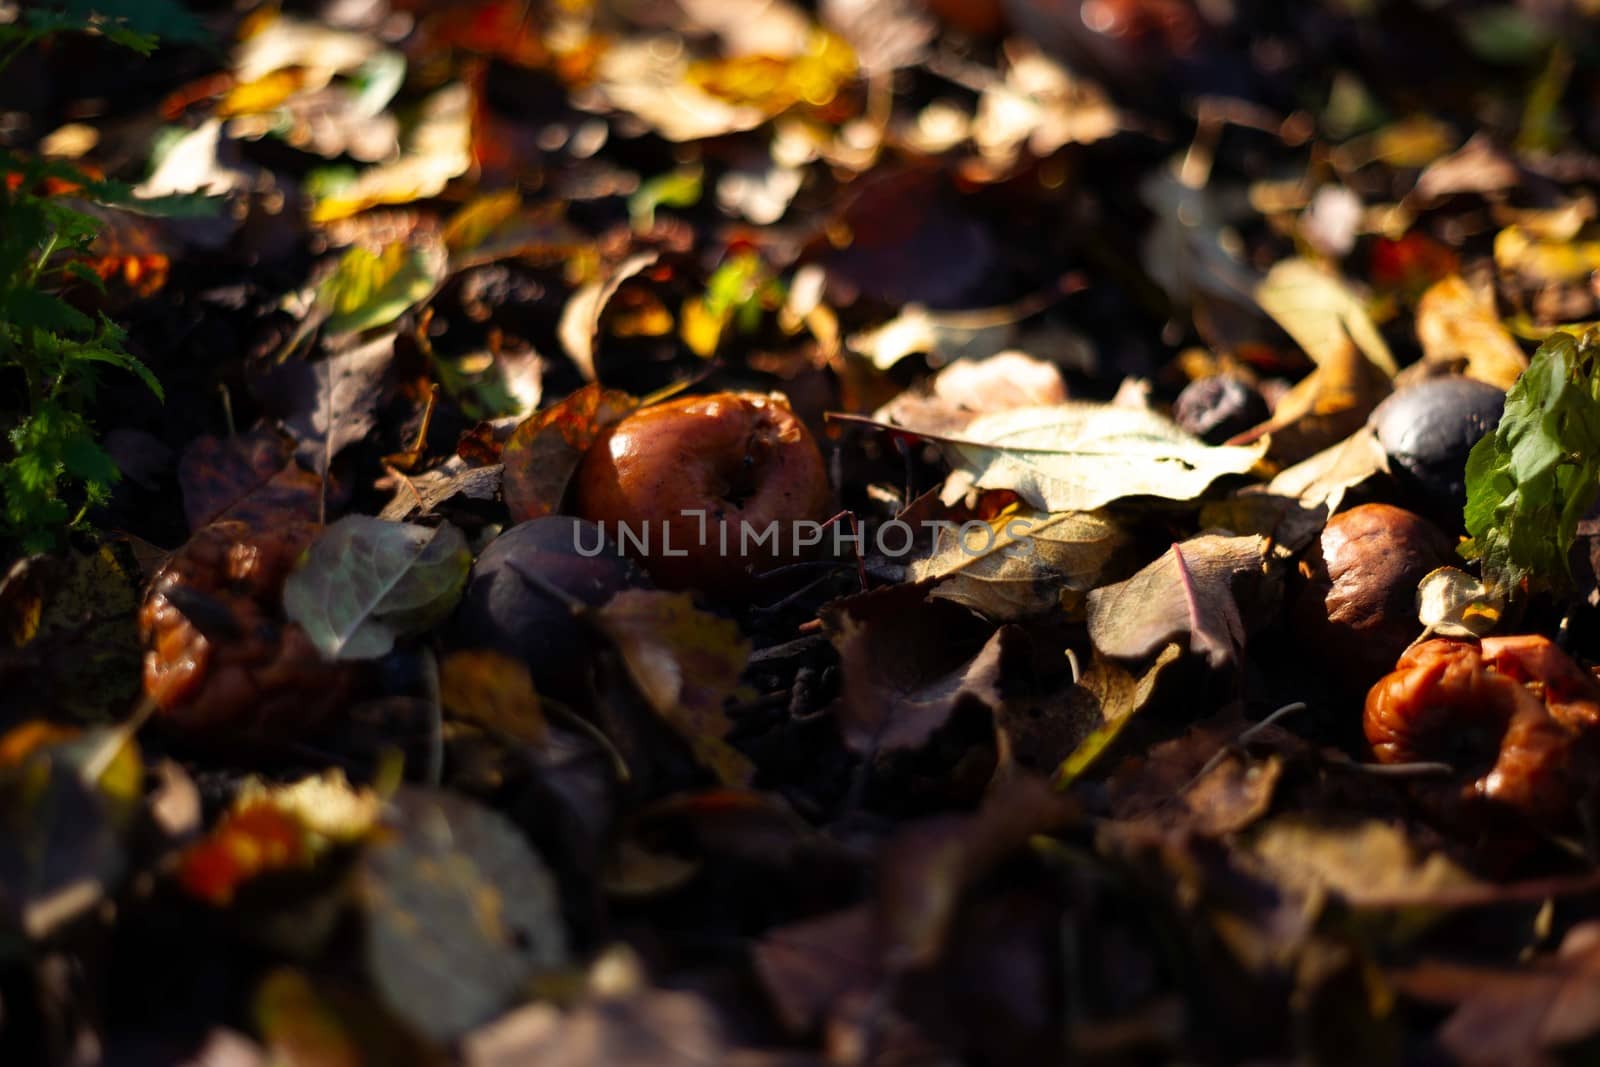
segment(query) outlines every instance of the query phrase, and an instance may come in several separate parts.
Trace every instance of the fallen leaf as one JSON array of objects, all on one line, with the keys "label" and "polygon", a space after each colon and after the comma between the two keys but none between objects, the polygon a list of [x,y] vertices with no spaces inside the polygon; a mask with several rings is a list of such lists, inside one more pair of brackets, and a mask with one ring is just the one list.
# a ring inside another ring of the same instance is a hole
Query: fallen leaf
[{"label": "fallen leaf", "polygon": [[514,521],[520,522],[558,512],[571,478],[593,441],[605,430],[633,411],[639,402],[629,394],[592,383],[519,423],[501,452],[504,467],[503,488],[506,504]]},{"label": "fallen leaf", "polygon": [[491,650],[464,649],[450,652],[440,661],[440,696],[444,708],[458,718],[515,740],[536,744],[545,740],[547,730],[531,674],[523,662]]},{"label": "fallen leaf", "polygon": [[395,495],[379,514],[379,518],[389,521],[402,522],[414,518],[434,515],[442,505],[457,499],[487,503],[495,501],[501,494],[503,467],[497,463],[486,466],[470,466],[462,459],[452,456],[440,467],[415,476],[401,475],[396,478]]},{"label": "fallen leaf", "polygon": [[594,383],[598,378],[595,359],[602,315],[611,300],[625,283],[655,265],[659,259],[659,253],[651,251],[638,253],[624,260],[605,278],[590,282],[574,292],[564,307],[557,332],[567,353],[587,382]]},{"label": "fallen leaf", "polygon": [[386,387],[387,372],[394,356],[396,334],[390,332],[316,362],[293,361],[273,371],[260,387],[267,407],[281,416],[297,443],[296,454],[302,463],[321,475],[327,473],[333,461],[346,447],[366,439],[377,424],[376,410]]},{"label": "fallen leaf", "polygon": [[1346,492],[1380,473],[1388,473],[1388,457],[1372,428],[1365,425],[1351,435],[1276,474],[1264,489],[1267,494],[1295,499],[1303,508],[1325,508],[1328,515],[1337,512]]},{"label": "fallen leaf", "polygon": [[1072,824],[1079,816],[1074,803],[1031,775],[996,789],[974,814],[931,817],[908,824],[885,846],[877,884],[877,918],[886,961],[894,969],[925,967],[938,960],[967,889],[977,884],[1005,859],[1023,848],[1034,835],[1052,833]]},{"label": "fallen leaf", "polygon": [[1097,657],[1073,689],[1088,697],[1098,721],[1056,769],[1054,781],[1058,788],[1063,788],[1082,777],[1106,755],[1137,714],[1149,705],[1163,676],[1171,666],[1182,658],[1183,649],[1176,641],[1165,645],[1142,673],[1135,675],[1116,662]]},{"label": "fallen leaf", "polygon": [[1448,365],[1465,359],[1467,375],[1508,390],[1528,365],[1528,357],[1499,321],[1492,292],[1477,292],[1457,274],[1436,283],[1424,293],[1417,308],[1416,329],[1425,361]]},{"label": "fallen leaf", "polygon": [[980,152],[996,167],[1008,167],[1015,163],[1023,147],[1035,158],[1046,158],[1067,144],[1088,144],[1108,138],[1120,130],[1124,121],[1103,90],[1042,53],[1033,43],[1016,37],[1007,42],[1005,81],[989,84],[980,94],[972,129],[973,139]]},{"label": "fallen leaf", "polygon": [[1247,634],[1239,599],[1252,603],[1265,579],[1266,540],[1258,535],[1239,537],[1201,535],[1174,546],[1127,581],[1091,590],[1087,598],[1089,636],[1099,652],[1117,659],[1141,661],[1172,640],[1187,639],[1189,652],[1205,656],[1213,670],[1238,662]]},{"label": "fallen leaf", "polygon": [[787,1031],[798,1036],[813,1032],[847,995],[872,989],[882,978],[881,947],[878,943],[876,919],[871,907],[860,906],[779,927],[768,932],[754,947],[751,960]]},{"label": "fallen leaf", "polygon": [[445,258],[441,250],[415,241],[394,241],[376,253],[362,246],[351,247],[340,259],[334,271],[316,289],[316,313],[326,314],[325,329],[332,334],[360,332],[389,324],[432,294],[444,275]]},{"label": "fallen leaf", "polygon": [[1285,755],[1275,751],[1258,758],[1239,750],[1234,743],[1247,726],[1237,715],[1224,713],[1191,726],[1182,736],[1151,746],[1146,752],[1130,757],[1117,767],[1106,783],[1112,811],[1119,820],[1147,819],[1164,827],[1181,826],[1188,832],[1212,837],[1240,832],[1269,814],[1287,765]]},{"label": "fallen leaf", "polygon": [[1557,954],[1535,958],[1530,965],[1514,969],[1430,960],[1389,974],[1401,992],[1418,1000],[1457,1006],[1436,1034],[1438,1042],[1463,1064],[1502,1067],[1537,1067],[1570,1060],[1576,1046],[1593,1041],[1600,1029],[1600,924],[1592,920],[1575,925],[1566,935]]},{"label": "fallen leaf", "polygon": [[913,581],[934,580],[930,595],[954,601],[998,620],[1017,620],[1065,607],[1070,612],[1082,606],[1082,596],[1100,582],[1114,558],[1129,542],[1121,526],[1100,512],[1067,512],[1049,514],[1025,509],[1005,512],[986,522],[976,521],[955,528],[941,527],[931,557],[913,562],[907,576]]},{"label": "fallen leaf", "polygon": [[834,707],[846,746],[853,752],[871,756],[884,751],[919,749],[941,728],[965,709],[995,715],[1002,702],[1000,685],[1005,654],[1018,634],[1008,628],[996,632],[980,648],[953,627],[941,633],[937,626],[945,611],[960,614],[952,604],[912,619],[892,610],[900,606],[914,611],[923,594],[919,586],[907,586],[843,602],[823,614],[838,653],[843,677],[840,697]]},{"label": "fallen leaf", "polygon": [[1381,901],[1393,894],[1455,889],[1475,885],[1477,880],[1441,852],[1421,850],[1400,828],[1374,819],[1344,824],[1321,813],[1284,814],[1256,826],[1249,838],[1249,850],[1264,865],[1276,883],[1304,896],[1331,891],[1359,909],[1367,900]]},{"label": "fallen leaf", "polygon": [[1270,439],[1269,454],[1278,463],[1299,463],[1358,431],[1381,400],[1391,392],[1391,379],[1384,371],[1358,351],[1348,338],[1339,338],[1317,367],[1279,400],[1268,420],[1229,440],[1229,444],[1243,444],[1265,436]]},{"label": "fallen leaf", "polygon": [[1318,365],[1340,357],[1351,341],[1369,361],[1391,378],[1399,370],[1389,349],[1360,299],[1341,278],[1304,259],[1287,259],[1275,265],[1254,291],[1260,305]]},{"label": "fallen leaf", "polygon": [[408,787],[393,796],[387,836],[367,847],[359,866],[359,888],[364,914],[365,959],[370,978],[388,1007],[424,1034],[440,1042],[458,1039],[507,1008],[533,977],[567,964],[568,950],[554,878],[513,823],[500,814],[449,792]]},{"label": "fallen leaf", "polygon": [[1495,236],[1494,249],[1495,266],[1503,275],[1515,276],[1535,285],[1554,285],[1585,282],[1594,271],[1600,270],[1600,240],[1593,236],[1546,237],[1524,226],[1510,225]]},{"label": "fallen leaf", "polygon": [[1454,567],[1440,567],[1424,576],[1417,588],[1417,615],[1425,630],[1424,636],[1434,635],[1467,639],[1484,637],[1500,623],[1505,608],[1504,597],[1495,595],[1478,579]]},{"label": "fallen leaf", "polygon": [[1125,497],[1148,496],[1189,501],[1203,494],[1219,477],[1252,472],[1268,450],[1266,441],[1247,447],[1209,446],[1152,411],[1079,402],[1048,407],[1021,408],[979,418],[967,426],[959,438],[923,434],[939,446],[954,469],[941,497],[948,504],[961,499],[970,488],[1012,490],[1034,508],[1050,512],[1092,511]]},{"label": "fallen leaf", "polygon": [[731,726],[723,706],[735,694],[752,647],[735,622],[696,608],[691,594],[627,589],[610,599],[592,614],[597,626],[615,643],[631,678],[652,709],[687,742],[702,764],[714,771],[725,784],[746,784],[755,770],[748,760],[724,741]]},{"label": "fallen leaf", "polygon": [[463,589],[472,559],[462,533],[447,523],[435,528],[386,522],[369,516],[351,515],[325,528],[284,584],[285,614],[300,626],[322,654],[331,659],[371,659],[386,654],[398,637],[423,631],[449,614]]}]

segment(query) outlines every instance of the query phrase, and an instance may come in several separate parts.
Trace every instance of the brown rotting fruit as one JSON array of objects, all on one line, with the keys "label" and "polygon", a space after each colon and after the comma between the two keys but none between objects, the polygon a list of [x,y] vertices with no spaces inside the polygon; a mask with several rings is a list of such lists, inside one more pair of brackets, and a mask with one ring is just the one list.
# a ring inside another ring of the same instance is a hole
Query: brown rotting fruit
[{"label": "brown rotting fruit", "polygon": [[1451,538],[1427,520],[1411,512],[1386,504],[1365,504],[1332,516],[1300,568],[1306,582],[1293,606],[1291,617],[1297,641],[1359,692],[1383,675],[1421,631],[1414,604],[1417,585],[1429,572],[1455,560]]},{"label": "brown rotting fruit", "polygon": [[576,477],[577,514],[601,525],[606,535],[635,557],[661,586],[726,592],[743,588],[753,574],[798,557],[804,546],[797,538],[801,525],[826,519],[831,495],[823,459],[814,439],[780,394],[730,392],[679,399],[634,412],[601,434],[588,451]]},{"label": "brown rotting fruit", "polygon": [[1401,655],[1393,671],[1372,687],[1365,702],[1364,731],[1376,759],[1385,764],[1441,760],[1476,775],[1465,795],[1502,804],[1538,821],[1566,820],[1597,784],[1593,729],[1600,716],[1600,685],[1548,639],[1537,634],[1486,638],[1480,643],[1441,638],[1419,643]]},{"label": "brown rotting fruit", "polygon": [[322,724],[353,693],[354,668],[324,661],[301,629],[284,619],[281,607],[282,585],[297,558],[319,529],[309,523],[291,523],[269,530],[255,530],[240,521],[220,521],[200,528],[169,560],[151,584],[138,617],[144,649],[144,692],[155,703],[157,717],[179,732],[198,740],[301,736]]}]

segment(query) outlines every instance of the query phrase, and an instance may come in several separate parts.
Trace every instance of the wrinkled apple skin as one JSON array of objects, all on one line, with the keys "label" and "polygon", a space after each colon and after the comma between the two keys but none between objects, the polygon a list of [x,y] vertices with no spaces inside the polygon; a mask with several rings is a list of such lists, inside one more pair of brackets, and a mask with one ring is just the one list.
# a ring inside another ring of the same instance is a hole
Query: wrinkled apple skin
[{"label": "wrinkled apple skin", "polygon": [[830,513],[830,493],[824,461],[814,439],[781,396],[744,392],[682,398],[635,412],[600,435],[588,452],[576,476],[576,506],[581,517],[598,523],[664,587],[722,593],[746,589],[753,575],[798,557],[806,546],[796,543],[798,524],[822,522]]}]

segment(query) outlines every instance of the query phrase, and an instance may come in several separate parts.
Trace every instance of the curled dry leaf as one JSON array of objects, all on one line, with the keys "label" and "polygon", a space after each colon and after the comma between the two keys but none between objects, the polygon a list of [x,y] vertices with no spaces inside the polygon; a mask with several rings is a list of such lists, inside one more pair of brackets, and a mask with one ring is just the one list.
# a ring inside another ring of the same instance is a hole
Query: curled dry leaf
[{"label": "curled dry leaf", "polygon": [[463,534],[448,523],[435,528],[387,522],[368,516],[353,515],[343,518],[326,529],[309,548],[299,567],[286,579],[283,596],[286,615],[301,626],[318,650],[329,659],[370,659],[386,654],[398,637],[420,632],[443,619],[451,611],[463,588],[472,560]]},{"label": "curled dry leaf", "polygon": [[612,597],[592,615],[595,622],[616,646],[632,680],[653,710],[687,742],[697,758],[726,784],[746,784],[754,770],[747,759],[723,740],[731,727],[723,706],[736,691],[752,647],[735,622],[696,608],[691,594],[628,589]]},{"label": "curled dry leaf", "polygon": [[913,563],[908,574],[912,581],[935,580],[931,596],[952,600],[999,620],[1017,620],[1065,606],[1071,611],[1081,607],[1083,594],[1100,583],[1113,559],[1129,540],[1121,526],[1101,512],[1067,512],[1052,514],[1024,509],[1005,512],[988,521],[941,528],[931,556]]},{"label": "curled dry leaf", "polygon": [[585,379],[592,383],[597,381],[595,357],[601,319],[607,305],[625,283],[655,265],[659,259],[659,252],[649,251],[638,253],[624,260],[607,277],[589,282],[572,294],[563,310],[558,331],[563,346]]},{"label": "curled dry leaf", "polygon": [[1264,435],[1270,437],[1269,455],[1278,463],[1298,463],[1358,431],[1382,399],[1391,393],[1390,375],[1356,349],[1349,339],[1341,337],[1320,357],[1318,366],[1279,400],[1270,419],[1234,438],[1229,443],[1253,441]]},{"label": "curled dry leaf", "polygon": [[1266,539],[1258,535],[1239,537],[1206,534],[1176,545],[1125,582],[1094,589],[1087,597],[1089,636],[1100,653],[1120,660],[1142,660],[1170,641],[1187,638],[1189,651],[1204,656],[1214,669],[1237,662],[1248,632],[1239,601],[1254,607],[1266,583]]},{"label": "curled dry leaf", "polygon": [[1436,283],[1424,293],[1417,308],[1416,329],[1426,362],[1449,365],[1464,359],[1468,376],[1509,390],[1528,364],[1527,356],[1501,323],[1495,309],[1493,292],[1476,290],[1457,274]]},{"label": "curled dry leaf", "polygon": [[1470,638],[1487,636],[1498,624],[1505,608],[1504,598],[1493,593],[1478,579],[1456,568],[1447,566],[1430,571],[1420,582],[1417,589],[1417,612],[1427,634],[1448,637]]},{"label": "curled dry leaf", "polygon": [[498,463],[485,466],[468,466],[465,460],[453,456],[438,468],[412,477],[395,471],[394,496],[379,514],[380,519],[398,522],[421,516],[431,516],[443,505],[458,498],[464,501],[493,502],[499,497],[502,488],[503,466]]},{"label": "curled dry leaf", "polygon": [[1250,474],[1267,451],[1266,441],[1247,447],[1210,447],[1153,411],[1074,402],[1055,406],[1021,408],[979,418],[967,426],[959,438],[922,434],[938,445],[954,469],[941,496],[947,504],[961,499],[970,488],[1012,490],[1031,506],[1047,512],[1092,511],[1125,497],[1150,496],[1176,500],[1195,500],[1222,476]]}]

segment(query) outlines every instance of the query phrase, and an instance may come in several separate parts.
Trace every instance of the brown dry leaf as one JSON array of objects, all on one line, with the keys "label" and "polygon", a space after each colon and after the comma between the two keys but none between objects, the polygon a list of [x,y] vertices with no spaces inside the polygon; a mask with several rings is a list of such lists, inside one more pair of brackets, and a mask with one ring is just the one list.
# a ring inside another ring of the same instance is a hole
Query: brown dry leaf
[{"label": "brown dry leaf", "polygon": [[1240,601],[1253,608],[1266,583],[1267,540],[1258,535],[1237,537],[1208,534],[1177,544],[1127,581],[1091,590],[1087,597],[1089,635],[1097,651],[1116,659],[1143,660],[1171,641],[1187,639],[1189,651],[1204,656],[1213,669],[1237,663],[1248,633]]},{"label": "brown dry leaf", "polygon": [[296,455],[303,464],[319,474],[326,474],[341,450],[367,439],[377,425],[377,408],[384,395],[394,357],[397,334],[391,331],[318,361],[295,360],[277,367],[257,387],[265,408],[283,419],[284,426],[296,440]]},{"label": "brown dry leaf", "polygon": [[202,435],[189,443],[179,461],[178,476],[187,520],[191,531],[224,517],[249,520],[256,529],[263,526],[261,519],[270,517],[270,522],[317,519],[321,479],[293,463],[293,441],[277,431],[264,426],[224,439]]},{"label": "brown dry leaf", "polygon": [[1101,512],[1066,512],[1054,514],[1024,509],[1007,511],[986,522],[975,521],[957,528],[941,528],[931,557],[912,563],[908,576],[914,581],[929,579],[937,582],[930,595],[960,603],[997,620],[1017,620],[1063,607],[1073,612],[1081,607],[1083,595],[1100,583],[1113,560],[1129,540],[1121,526]]},{"label": "brown dry leaf", "polygon": [[1361,484],[1377,474],[1388,472],[1388,456],[1370,426],[1364,426],[1340,441],[1280,472],[1265,488],[1266,494],[1295,499],[1302,507],[1312,509],[1324,507],[1330,515],[1337,511],[1347,490]]},{"label": "brown dry leaf", "polygon": [[607,305],[625,283],[656,264],[660,253],[648,251],[638,253],[624,260],[606,277],[586,284],[573,293],[563,310],[558,330],[562,345],[585,379],[591,383],[597,380],[595,359],[601,319]]},{"label": "brown dry leaf", "polygon": [[1392,391],[1390,375],[1357,350],[1349,338],[1340,337],[1320,357],[1318,366],[1279,400],[1270,419],[1230,440],[1229,444],[1243,444],[1266,437],[1270,439],[1269,455],[1279,463],[1296,464],[1356,433],[1380,401]]},{"label": "brown dry leaf", "polygon": [[1182,658],[1183,647],[1174,642],[1164,646],[1151,663],[1141,674],[1135,675],[1116,662],[1097,656],[1071,692],[1087,698],[1098,721],[1078,742],[1056,769],[1054,779],[1057,786],[1063,788],[1080,777],[1104,757],[1136,714],[1150,704],[1164,676],[1172,666]]},{"label": "brown dry leaf", "polygon": [[523,421],[515,430],[502,451],[503,470],[502,481],[505,502],[513,520],[517,522],[552,514],[559,510],[569,482],[590,445],[599,434],[634,410],[639,402],[626,393],[590,384]]},{"label": "brown dry leaf", "polygon": [[925,591],[920,585],[905,585],[851,598],[827,609],[823,616],[841,660],[842,692],[834,708],[847,748],[868,757],[886,751],[919,749],[962,710],[975,709],[994,715],[1002,705],[1000,682],[1005,652],[1018,632],[1008,627],[996,632],[978,649],[971,633],[960,633],[957,624],[965,613],[951,604],[923,603]]},{"label": "brown dry leaf", "polygon": [[1049,512],[1092,511],[1125,497],[1148,496],[1187,501],[1199,497],[1220,477],[1251,473],[1267,452],[1268,442],[1246,447],[1210,447],[1154,411],[1074,401],[1056,406],[1020,408],[978,418],[956,437],[922,434],[939,445],[953,468],[941,498],[948,504],[961,499],[971,489],[1010,489],[1033,507]]},{"label": "brown dry leaf", "polygon": [[1593,1041],[1600,1032],[1600,922],[1588,921],[1571,928],[1555,956],[1535,959],[1532,964],[1513,970],[1431,960],[1389,976],[1403,994],[1424,1001],[1458,1006],[1438,1031],[1437,1039],[1461,1064],[1482,1067],[1539,1067],[1561,1062],[1579,1062],[1558,1053],[1569,1047]]},{"label": "brown dry leaf", "polygon": [[735,622],[696,608],[691,594],[631,589],[616,595],[592,614],[596,623],[618,648],[632,680],[653,710],[687,741],[698,760],[727,785],[747,784],[754,770],[749,761],[723,740],[731,727],[723,706],[737,689],[752,647]]},{"label": "brown dry leaf", "polygon": [[1324,812],[1284,814],[1256,827],[1248,843],[1252,854],[1266,867],[1275,883],[1307,896],[1331,891],[1358,908],[1368,901],[1382,902],[1388,896],[1475,886],[1478,881],[1441,852],[1420,850],[1397,826],[1375,820],[1341,823]]},{"label": "brown dry leaf", "polygon": [[1200,835],[1213,836],[1236,833],[1268,814],[1286,765],[1283,754],[1273,752],[1258,760],[1229,748],[1246,725],[1236,715],[1224,714],[1195,725],[1182,736],[1156,745],[1120,765],[1107,783],[1112,807],[1119,820],[1148,819],[1162,826],[1180,825]]},{"label": "brown dry leaf", "polygon": [[1495,309],[1493,292],[1474,290],[1460,275],[1453,275],[1436,283],[1423,294],[1417,310],[1416,329],[1426,362],[1452,364],[1464,357],[1467,375],[1508,390],[1528,364],[1528,358],[1500,321]]},{"label": "brown dry leaf", "polygon": [[1392,354],[1360,299],[1341,278],[1304,259],[1288,259],[1277,263],[1257,287],[1255,295],[1259,304],[1319,366],[1342,356],[1347,343],[1352,342],[1368,360],[1391,378],[1398,370]]},{"label": "brown dry leaf", "polygon": [[459,498],[464,501],[494,502],[501,493],[503,468],[499,463],[483,466],[470,466],[458,456],[452,456],[440,467],[415,476],[395,472],[394,496],[378,515],[385,520],[403,522],[416,517],[434,515],[442,505]]},{"label": "brown dry leaf", "polygon": [[440,695],[443,706],[456,717],[514,740],[537,744],[545,740],[547,730],[540,703],[529,669],[523,662],[492,650],[466,649],[448,653],[440,663]]}]

